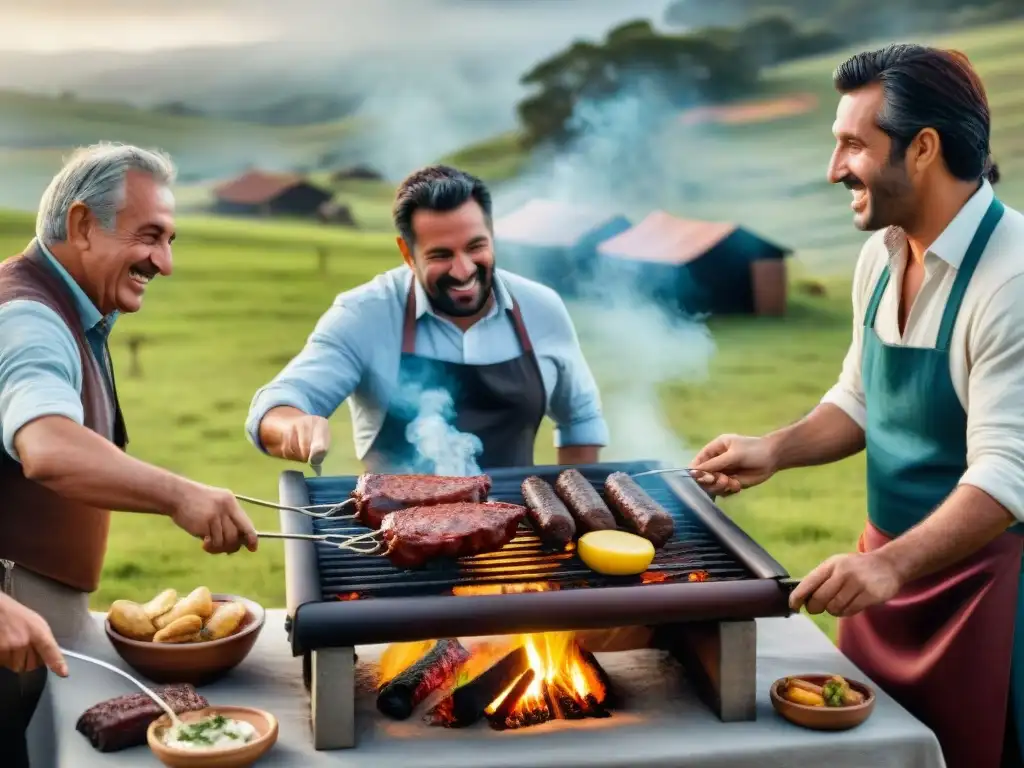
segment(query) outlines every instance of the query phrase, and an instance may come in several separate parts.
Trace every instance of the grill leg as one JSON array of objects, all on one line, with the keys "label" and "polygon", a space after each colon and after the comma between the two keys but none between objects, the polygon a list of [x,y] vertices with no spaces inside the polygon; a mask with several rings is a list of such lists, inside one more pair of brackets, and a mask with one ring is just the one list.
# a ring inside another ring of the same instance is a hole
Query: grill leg
[{"label": "grill leg", "polygon": [[326,648],[312,651],[311,668],[312,687],[311,692],[311,710],[314,747],[318,750],[348,749],[355,746],[355,656],[353,648]]},{"label": "grill leg", "polygon": [[675,625],[665,628],[670,651],[685,667],[699,694],[723,722],[748,721],[756,720],[756,622],[751,620]]}]

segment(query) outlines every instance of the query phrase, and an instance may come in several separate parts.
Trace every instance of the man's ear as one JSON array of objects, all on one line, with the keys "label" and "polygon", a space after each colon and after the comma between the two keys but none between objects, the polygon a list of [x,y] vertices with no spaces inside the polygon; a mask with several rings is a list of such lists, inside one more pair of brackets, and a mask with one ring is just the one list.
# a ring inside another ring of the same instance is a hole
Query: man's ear
[{"label": "man's ear", "polygon": [[91,230],[95,222],[87,206],[81,202],[75,202],[69,209],[66,220],[67,242],[80,251],[88,250]]},{"label": "man's ear", "polygon": [[413,268],[414,264],[414,258],[411,250],[408,244],[402,236],[397,236],[396,242],[405,262],[409,268]]}]

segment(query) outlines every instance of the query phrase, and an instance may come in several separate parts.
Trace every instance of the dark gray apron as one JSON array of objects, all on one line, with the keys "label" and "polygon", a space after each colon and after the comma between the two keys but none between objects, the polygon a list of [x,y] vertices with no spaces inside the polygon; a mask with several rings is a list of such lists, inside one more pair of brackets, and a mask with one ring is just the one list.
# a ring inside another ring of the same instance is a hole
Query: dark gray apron
[{"label": "dark gray apron", "polygon": [[[415,354],[416,322],[415,280],[410,287],[405,309],[398,385],[383,424],[364,462],[369,471],[382,472],[408,471],[416,466],[417,452],[406,436],[406,430],[418,415],[417,403],[402,401],[401,393],[410,387],[416,390],[444,389],[451,395],[454,406],[454,426],[461,432],[475,435],[482,442],[483,450],[477,461],[481,468],[533,466],[536,436],[546,412],[546,392],[539,365],[516,302],[506,312],[514,328],[522,350],[522,355],[507,361],[484,365],[471,365],[430,359]],[[417,471],[432,473],[429,467],[416,467]]]}]

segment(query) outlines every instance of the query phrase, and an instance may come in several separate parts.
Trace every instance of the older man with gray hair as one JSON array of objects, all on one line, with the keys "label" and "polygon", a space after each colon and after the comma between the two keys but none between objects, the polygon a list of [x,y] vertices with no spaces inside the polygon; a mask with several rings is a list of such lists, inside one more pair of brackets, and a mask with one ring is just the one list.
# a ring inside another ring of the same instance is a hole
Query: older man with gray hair
[{"label": "older man with gray hair", "polygon": [[[149,281],[172,272],[171,244],[174,239],[173,163],[161,153],[118,144],[101,144],[76,151],[42,195],[35,238],[22,254],[0,263],[0,561],[3,591],[47,621],[60,645],[73,648],[91,630],[87,596],[97,588],[106,549],[111,509],[166,515],[212,553],[235,552],[244,545],[256,551],[256,531],[230,491],[194,482],[128,456],[124,451],[128,438],[118,401],[107,334],[119,314],[139,311]],[[0,673],[0,720],[10,720],[4,730],[26,728],[45,685],[46,669],[34,654],[13,654]],[[14,765],[27,763],[24,735],[13,745]],[[32,763],[45,766],[45,757]]]}]

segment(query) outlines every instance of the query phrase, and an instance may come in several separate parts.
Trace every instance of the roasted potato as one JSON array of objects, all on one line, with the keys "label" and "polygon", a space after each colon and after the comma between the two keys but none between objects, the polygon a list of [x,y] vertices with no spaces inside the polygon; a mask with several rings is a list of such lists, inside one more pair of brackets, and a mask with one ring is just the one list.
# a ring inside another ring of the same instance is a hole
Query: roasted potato
[{"label": "roasted potato", "polygon": [[177,592],[173,589],[167,589],[157,595],[143,606],[144,611],[150,619],[154,619],[170,611],[174,606],[177,601]]},{"label": "roasted potato", "polygon": [[153,642],[162,643],[183,643],[190,642],[202,630],[203,620],[197,615],[188,615],[178,618],[154,634]]},{"label": "roasted potato", "polygon": [[204,621],[214,613],[214,605],[211,592],[207,587],[203,586],[195,589],[185,597],[180,599],[170,610],[154,619],[153,623],[157,629],[163,629],[176,620],[184,616],[197,615]]},{"label": "roasted potato", "polygon": [[247,609],[243,604],[235,602],[221,603],[206,622],[202,632],[203,639],[209,641],[221,639],[229,636],[237,630],[247,613]]},{"label": "roasted potato", "polygon": [[137,640],[150,640],[156,632],[156,628],[150,618],[145,612],[144,607],[132,601],[124,600],[116,600],[112,604],[108,613],[108,618],[113,629],[119,634],[127,638]]}]

